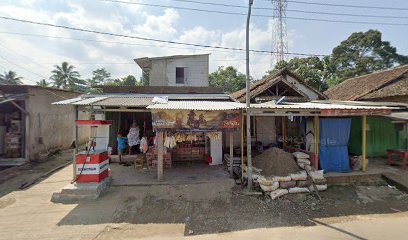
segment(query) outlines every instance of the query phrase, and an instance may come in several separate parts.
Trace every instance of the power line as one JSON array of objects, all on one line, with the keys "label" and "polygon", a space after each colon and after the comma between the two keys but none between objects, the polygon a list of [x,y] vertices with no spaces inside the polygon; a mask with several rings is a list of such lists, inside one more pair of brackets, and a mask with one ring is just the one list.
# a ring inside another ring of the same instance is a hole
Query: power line
[{"label": "power line", "polygon": [[[167,40],[148,38],[146,37],[134,36],[122,34],[106,32],[94,30],[67,26],[47,23],[38,22],[29,20],[19,19],[10,17],[0,16],[0,20],[1,19],[26,23],[37,25],[52,27],[66,29],[75,31],[91,33],[110,36],[127,38],[132,39],[136,39],[155,42],[175,44],[176,45],[181,45],[206,48],[223,49],[237,51],[246,51],[242,48],[228,47],[209,45],[206,45],[193,43],[173,41]],[[287,53],[288,55],[307,56],[326,56],[328,55],[317,54],[295,53]],[[261,50],[256,50],[252,49],[249,51],[259,53],[274,53],[273,51]]]},{"label": "power line", "polygon": [[[183,10],[195,11],[209,13],[214,13],[232,15],[243,16],[247,15],[244,13],[215,10],[202,9],[194,8],[182,7],[166,5],[143,3],[132,2],[116,0],[99,0],[99,1],[116,3],[125,4],[138,5],[151,7],[168,8]],[[358,21],[344,20],[321,19],[315,18],[295,17],[291,17],[286,16],[285,19],[301,20],[312,21],[325,22],[340,23],[363,24],[371,24],[389,26],[408,26],[408,23],[401,23],[379,22]],[[271,18],[274,16],[269,15],[259,14],[254,14],[251,16],[258,17]]]},{"label": "power line", "polygon": [[[42,78],[46,78],[48,77],[44,77],[44,76],[34,72],[22,66],[11,61],[5,57],[1,55],[0,54],[0,58],[4,59],[5,61],[9,63],[26,71],[30,73],[38,76]],[[28,81],[35,82],[31,80],[30,80]]]},{"label": "power line", "polygon": [[46,71],[50,70],[48,68],[44,66],[39,64],[38,62],[34,61],[30,58],[13,50],[0,43],[0,46],[9,51],[14,53],[15,54],[16,54],[29,61],[40,67],[43,67],[41,68],[48,70]]},{"label": "power line", "polygon": [[[287,12],[305,13],[310,14],[321,14],[326,15],[341,16],[360,17],[379,18],[400,19],[408,19],[408,17],[401,16],[381,15],[358,14],[340,13],[330,12],[316,11],[312,11],[293,9],[286,9]],[[248,7],[241,5],[225,4],[221,3],[211,2],[204,2],[192,0],[172,0],[170,1],[182,2],[199,4],[204,5],[218,6],[236,8],[246,9]],[[264,10],[274,10],[274,8],[268,7],[253,7],[253,9]],[[106,1],[111,2],[113,1],[106,0],[102,0],[100,1]]]},{"label": "power line", "polygon": [[[0,31],[0,33],[7,34],[15,35],[28,36],[34,37],[49,38],[57,39],[72,40],[76,41],[93,42],[105,43],[118,44],[127,45],[156,47],[163,48],[175,49],[196,50],[202,50],[206,48],[198,47],[193,48],[191,47],[180,47],[172,46],[156,45],[148,44],[132,43],[126,42],[110,41],[100,40],[90,39],[78,38],[66,37],[54,36],[38,34],[20,33],[14,32]],[[233,51],[231,50],[216,50],[212,49],[208,50],[207,48],[207,51],[214,52],[221,52],[230,53]],[[269,53],[252,53],[250,54],[265,55],[269,55]]]},{"label": "power line", "polygon": [[314,5],[320,5],[327,6],[342,7],[351,8],[370,9],[391,10],[404,11],[408,11],[408,8],[387,7],[379,6],[358,5],[340,4],[325,3],[317,2],[309,2],[293,0],[288,0],[288,2],[293,3],[301,4]]}]

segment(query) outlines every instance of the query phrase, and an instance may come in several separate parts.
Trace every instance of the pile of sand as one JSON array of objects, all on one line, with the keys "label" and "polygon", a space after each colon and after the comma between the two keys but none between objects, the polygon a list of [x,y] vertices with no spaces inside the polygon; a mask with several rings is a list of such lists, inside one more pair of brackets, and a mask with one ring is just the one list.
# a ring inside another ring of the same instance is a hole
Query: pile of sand
[{"label": "pile of sand", "polygon": [[284,150],[277,148],[269,148],[261,154],[257,156],[253,159],[253,166],[262,170],[261,175],[266,177],[273,176],[287,176],[293,173],[296,173],[301,170],[298,166],[294,158],[291,153],[285,152]]}]

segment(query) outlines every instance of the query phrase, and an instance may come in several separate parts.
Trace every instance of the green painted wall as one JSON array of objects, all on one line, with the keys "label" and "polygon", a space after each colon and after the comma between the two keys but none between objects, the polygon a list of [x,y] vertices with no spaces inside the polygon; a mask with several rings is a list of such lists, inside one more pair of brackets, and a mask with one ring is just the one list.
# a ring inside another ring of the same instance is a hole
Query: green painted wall
[{"label": "green painted wall", "polygon": [[[386,156],[386,149],[406,149],[407,146],[406,133],[405,128],[397,129],[396,126],[390,119],[377,117],[367,117],[367,157],[375,157]],[[352,123],[349,142],[349,150],[350,154],[361,155],[362,137],[362,117],[352,117]]]}]

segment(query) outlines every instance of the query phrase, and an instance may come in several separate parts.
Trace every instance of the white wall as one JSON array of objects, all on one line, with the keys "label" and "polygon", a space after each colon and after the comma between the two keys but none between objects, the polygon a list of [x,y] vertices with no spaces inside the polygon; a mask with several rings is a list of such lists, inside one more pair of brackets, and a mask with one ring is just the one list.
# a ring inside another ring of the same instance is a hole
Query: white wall
[{"label": "white wall", "polygon": [[[190,56],[184,57],[156,59],[152,59],[152,68],[150,72],[149,78],[151,86],[188,86],[205,87],[209,86],[209,82],[208,78],[209,72],[209,55],[200,55],[196,56]],[[181,67],[185,68],[185,84],[176,84],[176,67]]]},{"label": "white wall", "polygon": [[290,83],[301,92],[302,92],[308,96],[310,100],[317,100],[319,96],[318,95],[318,94],[307,87],[302,83],[299,82],[299,81],[292,77],[288,75],[287,76],[286,80]]}]

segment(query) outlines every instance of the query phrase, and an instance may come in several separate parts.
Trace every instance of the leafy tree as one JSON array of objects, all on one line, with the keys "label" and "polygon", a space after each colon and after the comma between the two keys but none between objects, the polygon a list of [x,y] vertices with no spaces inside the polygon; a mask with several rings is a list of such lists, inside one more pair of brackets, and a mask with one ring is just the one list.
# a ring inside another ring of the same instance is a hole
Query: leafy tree
[{"label": "leafy tree", "polygon": [[224,68],[224,66],[221,66],[214,72],[209,75],[209,85],[213,87],[218,87],[222,88],[224,92],[234,92],[239,90],[245,87],[246,81],[246,76],[238,71],[237,69],[231,66]]},{"label": "leafy tree", "polygon": [[280,70],[286,68],[292,71],[301,77],[305,80],[307,84],[321,91],[327,90],[327,85],[324,80],[325,74],[325,62],[320,59],[321,58],[315,57],[308,57],[306,58],[295,58],[291,59],[287,62],[285,61],[281,61],[276,64],[274,69],[267,72],[267,75],[263,77],[265,77],[271,74],[274,74]]},{"label": "leafy tree", "polygon": [[51,84],[44,79],[41,80],[36,82],[37,87],[38,86],[45,87],[49,87],[50,85]]},{"label": "leafy tree", "polygon": [[123,78],[122,77],[121,85],[124,86],[136,86],[137,84],[138,83],[136,78],[132,75],[129,75],[127,76]]},{"label": "leafy tree", "polygon": [[136,79],[133,75],[129,75],[127,76],[122,78],[112,79],[108,82],[107,82],[103,85],[114,86],[141,86],[141,82],[136,80]]},{"label": "leafy tree", "polygon": [[22,77],[17,76],[16,72],[9,70],[11,71],[6,72],[5,73],[0,75],[0,84],[13,85],[18,85],[22,84]]},{"label": "leafy tree", "polygon": [[140,82],[141,86],[149,86],[150,82],[149,78],[149,74],[144,72],[143,72],[141,77],[140,78]]},{"label": "leafy tree", "polygon": [[80,80],[80,75],[78,71],[74,70],[76,68],[72,65],[71,65],[67,62],[63,62],[60,66],[55,64],[55,68],[52,72],[52,76],[50,78],[53,83],[53,86],[57,88],[67,89],[77,91],[86,91],[86,81],[81,79]]},{"label": "leafy tree", "polygon": [[382,34],[377,30],[370,30],[366,32],[356,32],[351,34],[346,40],[341,42],[338,46],[334,48],[327,62],[327,66],[326,73],[329,85],[335,85],[346,79],[393,67],[397,65],[408,63],[408,57],[398,54],[395,47],[391,46],[390,42],[382,40]]},{"label": "leafy tree", "polygon": [[92,77],[89,79],[87,79],[87,84],[90,91],[90,92],[97,93],[101,92],[101,89],[95,88],[95,86],[104,85],[114,80],[111,77],[111,73],[110,73],[104,68],[100,68],[95,70],[92,72]]},{"label": "leafy tree", "polygon": [[92,73],[92,78],[91,78],[87,80],[88,84],[90,87],[100,85],[106,84],[104,83],[109,82],[112,80],[111,75],[105,68],[101,68],[94,70]]}]

